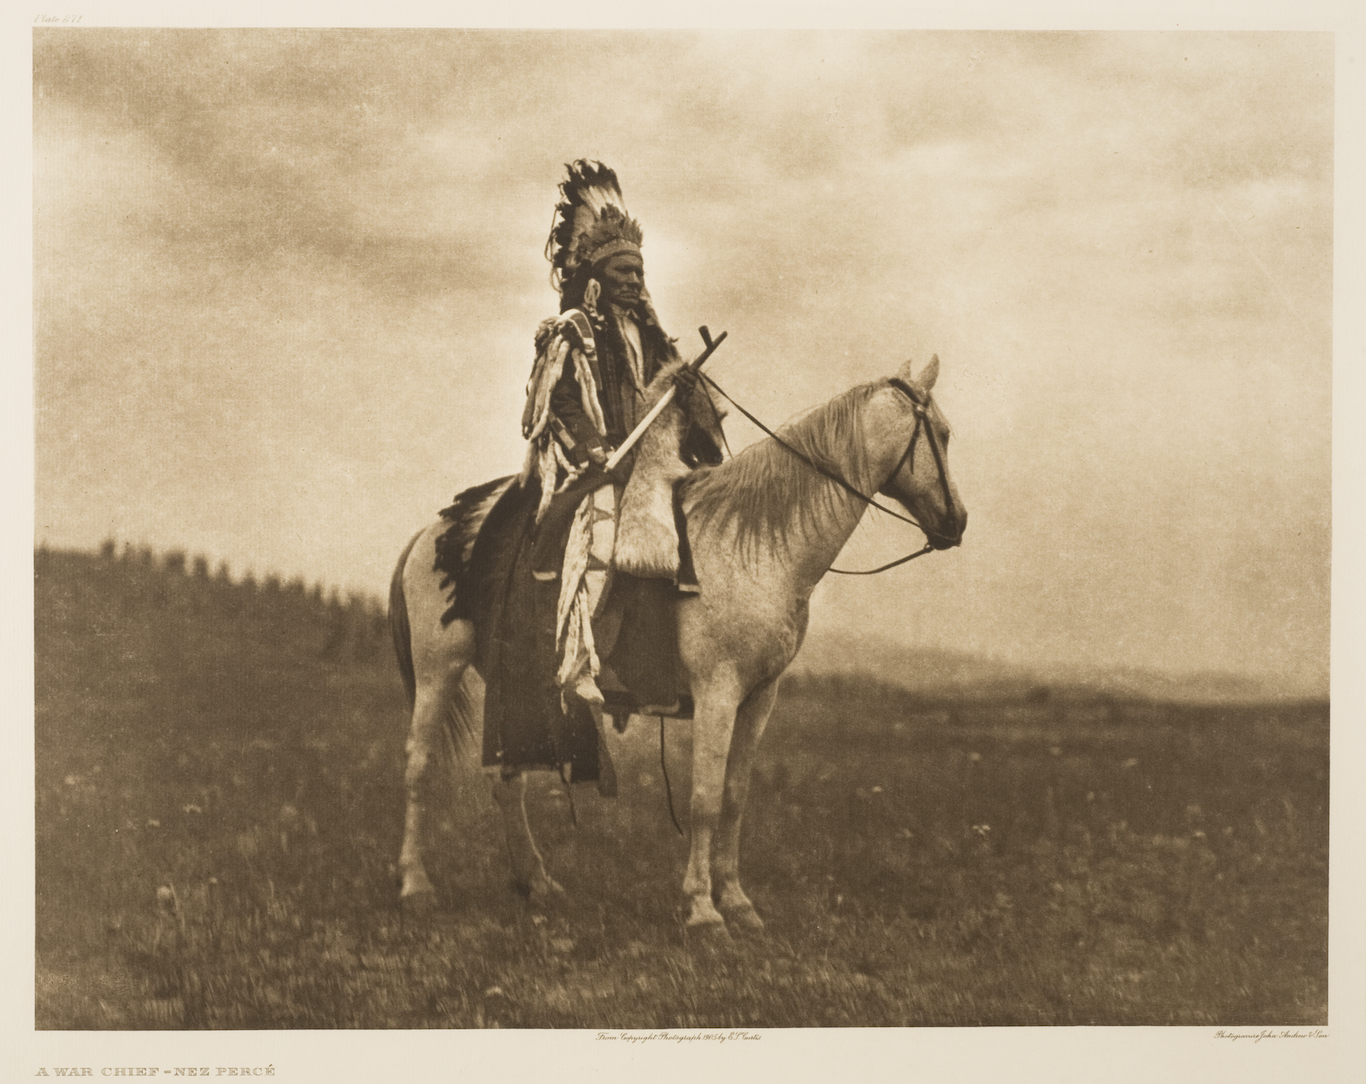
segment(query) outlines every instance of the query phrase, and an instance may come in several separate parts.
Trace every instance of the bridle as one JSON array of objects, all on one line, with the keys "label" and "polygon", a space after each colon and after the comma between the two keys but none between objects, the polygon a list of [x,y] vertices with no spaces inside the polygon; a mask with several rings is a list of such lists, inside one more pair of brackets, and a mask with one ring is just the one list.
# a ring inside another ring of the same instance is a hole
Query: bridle
[{"label": "bridle", "polygon": [[[910,469],[914,472],[914,454],[919,435],[923,430],[933,456],[947,516],[952,519],[956,509],[940,442],[928,417],[933,402],[927,391],[922,402],[914,388],[896,376],[888,380],[891,386],[902,393],[911,401],[916,418],[915,427],[905,452],[894,469],[888,480],[895,478],[903,465],[909,463]],[[928,529],[916,522],[917,527],[929,536],[933,535],[946,541],[958,541]]]},{"label": "bridle", "polygon": [[[846,570],[830,567],[827,571],[847,575],[873,575],[899,566],[935,550],[930,538],[935,538],[951,543],[959,541],[928,528],[913,518],[889,508],[862,492],[838,475],[817,463],[768,427],[731,397],[707,373],[699,373],[704,380],[769,437],[817,471],[872,507],[916,527],[927,536],[925,547],[876,568],[865,570]],[[915,447],[923,430],[934,459],[947,514],[952,517],[955,509],[942,449],[928,417],[932,402],[928,392],[921,398],[915,389],[900,378],[893,377],[887,382],[910,400],[917,420],[906,448],[889,477],[890,482],[908,462],[913,472]]]}]

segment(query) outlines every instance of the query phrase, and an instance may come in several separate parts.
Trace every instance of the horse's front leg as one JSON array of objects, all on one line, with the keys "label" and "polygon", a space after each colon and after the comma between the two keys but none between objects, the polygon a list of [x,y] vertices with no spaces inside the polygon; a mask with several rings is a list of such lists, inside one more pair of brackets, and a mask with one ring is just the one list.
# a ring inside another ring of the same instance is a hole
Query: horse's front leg
[{"label": "horse's front leg", "polygon": [[778,683],[776,679],[765,683],[751,692],[738,711],[725,772],[725,786],[715,844],[713,863],[717,884],[714,891],[720,911],[728,923],[743,929],[760,930],[764,924],[740,885],[738,868],[741,822],[747,801],[751,775],[760,741],[775,700]]},{"label": "horse's front leg", "polygon": [[728,759],[739,696],[732,690],[708,690],[698,694],[693,727],[692,794],[690,816],[691,835],[689,859],[683,887],[689,902],[688,927],[725,931],[725,920],[713,902],[711,872],[711,844],[720,822]]},{"label": "horse's front leg", "polygon": [[504,828],[512,870],[514,887],[529,898],[533,904],[543,904],[556,895],[562,895],[564,890],[547,872],[541,855],[532,836],[525,806],[526,773],[520,772],[507,779],[500,777],[494,783],[493,796],[503,815]]}]

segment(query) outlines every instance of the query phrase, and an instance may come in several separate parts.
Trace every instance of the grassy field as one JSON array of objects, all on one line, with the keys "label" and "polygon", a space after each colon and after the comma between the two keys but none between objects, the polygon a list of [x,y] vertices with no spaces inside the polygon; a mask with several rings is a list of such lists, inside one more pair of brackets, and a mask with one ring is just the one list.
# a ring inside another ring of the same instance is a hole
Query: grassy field
[{"label": "grassy field", "polygon": [[[476,769],[457,765],[444,785],[430,869],[442,900],[435,915],[405,922],[396,901],[406,709],[376,604],[325,597],[301,583],[238,582],[195,561],[108,549],[104,555],[39,552],[36,561],[37,1027],[61,1029],[547,1027],[777,1027],[831,1025],[1128,1024],[1325,1024],[1327,1015],[1327,704],[1214,708],[1103,700],[1044,688],[1014,699],[935,698],[844,679],[807,678],[785,686],[761,755],[741,860],[748,890],[769,924],[766,935],[718,952],[688,943],[681,925],[680,883],[686,848],[667,815],[655,721],[636,721],[616,753],[623,794],[614,803],[578,788],[575,828],[562,789],[540,776],[531,799],[533,821],[569,898],[550,914],[532,913],[511,890],[488,785]],[[686,805],[688,725],[667,724],[674,800]]]}]

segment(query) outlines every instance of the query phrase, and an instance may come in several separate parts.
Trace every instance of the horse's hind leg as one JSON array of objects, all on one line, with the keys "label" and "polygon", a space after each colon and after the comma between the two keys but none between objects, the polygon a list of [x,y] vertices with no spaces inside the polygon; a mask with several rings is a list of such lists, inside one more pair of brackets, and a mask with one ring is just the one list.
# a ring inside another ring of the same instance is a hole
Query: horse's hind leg
[{"label": "horse's hind leg", "polygon": [[400,899],[406,907],[421,910],[434,902],[434,890],[424,866],[425,822],[431,787],[430,769],[440,750],[443,729],[447,724],[446,716],[457,696],[460,682],[473,655],[473,630],[464,622],[455,622],[445,638],[447,651],[441,653],[440,665],[433,651],[426,660],[418,659],[416,696],[406,750],[407,760],[405,774],[406,805],[404,833],[399,862],[401,881]]},{"label": "horse's hind leg", "polygon": [[[413,696],[413,711],[407,745],[405,830],[400,854],[401,900],[405,906],[421,910],[434,902],[434,892],[423,862],[426,810],[431,788],[431,768],[443,742],[443,731],[473,727],[470,700],[460,685],[476,653],[474,626],[467,620],[443,621],[449,601],[435,566],[435,541],[444,527],[439,523],[417,535],[401,560],[391,594],[391,619],[395,624],[400,666],[406,673]],[[457,721],[452,713],[459,707],[464,715]]]},{"label": "horse's hind leg", "polygon": [[533,904],[542,904],[554,896],[563,894],[563,888],[547,873],[543,859],[532,836],[525,806],[526,773],[518,773],[510,779],[497,778],[493,787],[493,796],[503,815],[505,833],[512,870],[514,887],[529,898]]},{"label": "horse's hind leg", "polygon": [[741,822],[746,805],[751,775],[759,744],[776,696],[777,680],[765,683],[751,692],[738,711],[725,774],[725,787],[714,848],[713,867],[714,883],[713,890],[720,912],[731,927],[754,930],[762,929],[764,924],[740,885],[738,867]]}]

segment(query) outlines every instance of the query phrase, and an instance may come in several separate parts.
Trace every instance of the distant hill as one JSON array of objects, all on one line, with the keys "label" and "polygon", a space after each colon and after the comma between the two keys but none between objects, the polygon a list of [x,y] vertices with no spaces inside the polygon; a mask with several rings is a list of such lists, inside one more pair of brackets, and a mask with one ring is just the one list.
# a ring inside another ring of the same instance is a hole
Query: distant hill
[{"label": "distant hill", "polygon": [[1079,696],[1098,696],[1180,703],[1243,703],[1311,699],[1302,689],[1285,689],[1250,677],[1213,671],[1171,674],[1134,668],[1105,669],[1051,664],[1023,665],[985,656],[939,649],[907,647],[876,636],[854,636],[836,630],[812,630],[792,670],[796,674],[865,674],[882,682],[925,694],[990,696],[1010,699],[1046,688]]},{"label": "distant hill", "polygon": [[[127,638],[183,653],[192,645],[210,659],[242,642],[277,644],[267,656],[274,663],[286,662],[277,645],[288,645],[293,661],[304,659],[392,667],[392,649],[384,605],[379,598],[352,591],[347,594],[296,578],[287,580],[272,574],[232,576],[224,564],[213,570],[207,560],[174,550],[159,554],[146,547],[118,547],[107,542],[99,554],[41,548],[35,554],[35,627],[66,645],[91,637]],[[40,636],[34,647],[41,654],[49,642]]]},{"label": "distant hill", "polygon": [[[236,620],[291,631],[312,645],[319,659],[348,659],[386,668],[392,662],[383,600],[351,592],[346,598],[296,579],[284,583],[278,576],[232,578],[224,565],[213,571],[205,559],[174,550],[159,555],[145,547],[118,547],[109,541],[98,554],[40,549],[35,556],[38,569],[102,598],[98,605],[126,610],[135,603],[189,607],[194,614]],[[1243,676],[1214,672],[1171,674],[1135,669],[1103,669],[1042,664],[1024,665],[990,657],[935,648],[909,647],[872,635],[859,636],[819,628],[812,631],[792,669],[794,677],[865,676],[878,684],[927,695],[1015,700],[1049,694],[1074,698],[1099,697],[1178,703],[1227,704],[1322,699]]]}]

